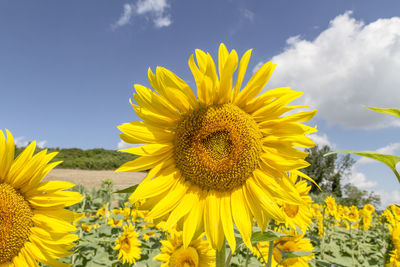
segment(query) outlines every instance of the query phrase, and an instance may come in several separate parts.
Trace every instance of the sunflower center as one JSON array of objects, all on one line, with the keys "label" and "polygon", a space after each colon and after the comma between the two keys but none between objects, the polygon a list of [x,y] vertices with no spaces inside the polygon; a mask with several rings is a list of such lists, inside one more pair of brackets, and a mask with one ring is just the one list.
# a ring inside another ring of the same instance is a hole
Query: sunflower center
[{"label": "sunflower center", "polygon": [[172,267],[195,267],[199,266],[199,256],[196,249],[192,247],[184,248],[183,246],[173,252],[170,258],[169,266]]},{"label": "sunflower center", "polygon": [[234,188],[240,186],[251,176],[253,171],[258,167],[261,150],[261,139],[262,135],[256,123],[250,115],[246,113],[236,106],[231,104],[225,104],[223,105],[213,106],[193,111],[178,125],[176,132],[175,148],[174,155],[176,163],[176,167],[180,170],[184,178],[203,188],[220,191],[229,191]]},{"label": "sunflower center", "polygon": [[299,206],[297,205],[295,205],[284,203],[283,208],[284,211],[288,217],[292,218],[296,217],[297,214],[299,210]]},{"label": "sunflower center", "polygon": [[3,182],[0,186],[0,261],[0,265],[7,262],[11,262],[14,257],[17,256],[27,240],[30,234],[30,229],[33,225],[32,219],[33,213],[28,203],[21,194],[18,193],[13,187]]}]

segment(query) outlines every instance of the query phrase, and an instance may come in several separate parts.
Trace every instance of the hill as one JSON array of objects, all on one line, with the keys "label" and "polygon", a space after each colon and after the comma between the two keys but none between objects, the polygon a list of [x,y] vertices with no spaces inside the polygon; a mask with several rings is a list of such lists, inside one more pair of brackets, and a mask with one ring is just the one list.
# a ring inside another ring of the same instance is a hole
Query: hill
[{"label": "hill", "polygon": [[[117,168],[127,161],[130,161],[138,157],[135,155],[129,154],[112,150],[100,149],[92,149],[84,150],[77,148],[47,148],[48,152],[58,152],[58,155],[51,161],[62,161],[64,162],[56,167],[59,168],[75,169],[94,170],[113,170]],[[16,156],[23,151],[24,147],[16,147]],[[35,154],[36,153],[43,149],[36,148]]]}]

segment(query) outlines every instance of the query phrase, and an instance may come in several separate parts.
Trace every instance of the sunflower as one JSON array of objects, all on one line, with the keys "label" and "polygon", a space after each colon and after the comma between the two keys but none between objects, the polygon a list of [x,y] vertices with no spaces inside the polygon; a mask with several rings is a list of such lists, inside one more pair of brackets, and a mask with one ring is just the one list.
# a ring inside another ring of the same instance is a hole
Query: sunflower
[{"label": "sunflower", "polygon": [[325,199],[326,207],[326,212],[330,215],[334,217],[337,215],[337,205],[335,200],[336,199],[331,196],[329,196]]},{"label": "sunflower", "polygon": [[368,213],[370,214],[375,211],[374,207],[372,206],[374,205],[372,205],[368,203],[369,204],[364,205],[363,210]]},{"label": "sunflower", "polygon": [[389,264],[385,265],[388,267],[400,267],[400,250],[398,249],[393,250],[390,254],[389,252],[390,260]]},{"label": "sunflower", "polygon": [[301,197],[303,199],[304,203],[298,205],[283,203],[282,208],[286,217],[286,227],[291,227],[292,229],[296,229],[296,225],[300,229],[303,234],[305,233],[310,224],[312,220],[311,219],[313,215],[311,208],[313,202],[311,198],[307,195],[311,188],[306,181],[302,180],[298,180],[298,176],[292,172],[289,176],[289,180],[293,185],[298,193]]},{"label": "sunflower", "polygon": [[57,181],[42,182],[42,180],[49,171],[61,162],[49,163],[57,153],[49,153],[45,150],[33,155],[36,146],[35,142],[30,143],[18,157],[14,159],[15,146],[13,137],[7,129],[7,139],[0,130],[0,252],[0,266],[38,266],[38,262],[53,266],[69,266],[57,260],[71,254],[70,250],[74,247],[73,242],[78,239],[77,235],[70,233],[77,229],[71,223],[81,216],[64,208],[80,202],[82,197],[78,192],[63,191],[74,186],[72,183]]},{"label": "sunflower", "polygon": [[135,230],[134,226],[130,224],[123,227],[124,231],[120,237],[116,240],[116,245],[113,250],[119,250],[118,260],[122,258],[122,263],[136,264],[136,260],[139,260],[141,257],[140,252],[141,254],[141,249],[140,247],[141,243],[138,239],[139,235]]},{"label": "sunflower", "polygon": [[154,259],[163,262],[162,267],[202,267],[215,266],[215,251],[211,247],[208,241],[204,240],[200,237],[197,239],[190,242],[188,247],[183,247],[182,232],[177,231],[173,231],[167,235],[167,240],[161,241],[163,248],[161,248],[161,253],[157,255]]},{"label": "sunflower", "polygon": [[[293,231],[287,233],[292,236],[282,238],[278,240],[274,241],[273,255],[272,259],[271,266],[283,266],[302,267],[309,266],[308,263],[313,257],[311,253],[313,251],[313,247],[309,239],[304,237],[304,235],[300,235]],[[257,242],[257,247],[252,249],[253,253],[263,262],[268,259],[269,246],[269,242]],[[282,252],[294,252],[297,251],[310,252],[309,255],[291,258],[283,259],[281,258],[283,257]]]},{"label": "sunflower", "polygon": [[[141,85],[135,84],[136,93],[134,99],[138,105],[131,103],[136,113],[144,121],[135,121],[120,125],[121,139],[128,143],[146,145],[122,150],[140,157],[121,166],[117,171],[129,171],[134,172],[150,169],[149,173],[130,197],[131,203],[143,199],[148,199],[144,205],[150,210],[148,216],[155,218],[169,216],[165,226],[172,229],[178,223],[183,226],[183,243],[185,247],[202,232],[206,233],[207,238],[215,249],[220,250],[223,245],[225,236],[233,251],[236,245],[233,227],[234,222],[246,245],[251,248],[252,221],[254,217],[263,230],[270,219],[285,221],[285,217],[277,201],[297,205],[304,202],[292,184],[284,182],[288,172],[300,169],[310,165],[304,160],[307,154],[293,147],[312,147],[315,143],[305,135],[317,129],[301,124],[314,116],[316,111],[302,112],[282,117],[285,112],[306,106],[287,106],[287,104],[303,94],[287,88],[276,88],[260,94],[276,66],[270,62],[264,64],[240,91],[252,50],[247,51],[239,62],[235,49],[229,52],[222,43],[219,49],[218,67],[216,67],[211,56],[200,50],[196,50],[197,66],[192,54],[189,60],[189,66],[193,74],[197,89],[197,99],[191,87],[172,72],[162,67],[157,67],[155,75],[149,68],[148,75],[149,81],[154,91]],[[238,68],[236,84],[233,80],[234,71]]]}]

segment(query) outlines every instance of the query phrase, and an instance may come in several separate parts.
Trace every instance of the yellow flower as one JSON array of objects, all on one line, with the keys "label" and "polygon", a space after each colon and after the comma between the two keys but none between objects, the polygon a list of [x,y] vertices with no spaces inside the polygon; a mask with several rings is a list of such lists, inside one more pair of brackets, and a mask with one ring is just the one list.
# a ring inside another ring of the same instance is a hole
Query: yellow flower
[{"label": "yellow flower", "polygon": [[202,267],[215,266],[215,251],[213,250],[208,242],[200,237],[196,240],[192,240],[187,247],[183,247],[182,232],[174,231],[167,235],[167,240],[161,241],[163,248],[161,248],[161,253],[157,255],[154,259],[163,262],[162,267]]},{"label": "yellow flower", "polygon": [[[287,252],[300,251],[310,252],[314,249],[309,239],[303,237],[303,235],[296,234],[295,232],[287,233],[293,236],[289,237],[284,237],[278,240],[274,241],[273,255],[272,260],[272,266],[280,266],[288,266],[299,267],[308,266],[307,262],[314,258],[312,254],[305,256],[290,258],[282,260],[282,255],[281,251]],[[262,261],[262,257],[266,261],[268,258],[269,242],[257,242],[257,248],[253,248],[252,250],[257,257]],[[260,251],[262,255],[261,258]]]},{"label": "yellow flower", "polygon": [[[294,188],[282,182],[287,178],[287,172],[298,170],[309,165],[305,160],[307,153],[294,148],[294,146],[312,147],[315,143],[305,135],[317,129],[301,124],[315,115],[316,111],[309,111],[286,116],[281,115],[300,106],[287,106],[288,103],[303,94],[287,88],[273,89],[260,94],[276,66],[269,62],[264,64],[250,79],[246,86],[240,90],[250,56],[251,51],[247,51],[239,62],[237,54],[233,49],[230,53],[222,43],[219,50],[218,77],[217,69],[210,55],[196,49],[197,66],[192,55],[188,61],[196,82],[198,100],[190,86],[169,70],[158,67],[155,74],[149,70],[148,74],[150,83],[155,91],[136,84],[134,98],[138,105],[132,104],[135,111],[142,120],[120,125],[121,137],[125,142],[136,144],[147,143],[143,146],[122,150],[142,157],[121,165],[118,171],[138,171],[150,169],[149,173],[130,198],[131,204],[137,200],[148,199],[144,205],[150,211],[148,216],[158,218],[168,214],[166,227],[172,229],[178,221],[182,221],[183,229],[183,242],[185,247],[202,232],[206,232],[207,238],[215,249],[221,249],[225,236],[231,248],[235,250],[236,244],[233,228],[233,222],[241,234],[246,245],[251,247],[250,239],[254,217],[261,228],[265,228],[270,218],[282,222],[286,218],[277,204],[277,200],[296,205],[303,201]],[[233,81],[234,71],[239,67],[237,81]]]},{"label": "yellow flower", "polygon": [[372,221],[372,214],[367,212],[364,209],[363,211],[363,215],[362,220],[363,230],[365,231],[369,229],[371,225]]},{"label": "yellow flower", "polygon": [[396,249],[390,253],[390,260],[389,264],[385,265],[388,267],[400,267],[400,249]]},{"label": "yellow flower", "polygon": [[[276,66],[270,62],[266,63],[252,76],[247,84],[240,90],[250,56],[251,51],[247,51],[239,62],[237,54],[233,49],[230,53],[222,43],[219,50],[219,78],[212,57],[200,50],[196,50],[197,66],[192,55],[188,61],[197,86],[198,100],[190,86],[169,70],[158,67],[155,74],[149,70],[148,75],[150,83],[155,91],[136,84],[134,98],[138,105],[132,104],[135,111],[142,120],[120,125],[121,139],[132,144],[148,143],[143,146],[122,150],[142,157],[121,165],[118,171],[138,171],[150,169],[148,174],[129,199],[132,204],[137,200],[148,199],[143,206],[150,211],[148,216],[158,218],[167,215],[166,228],[173,228],[179,220],[183,224],[183,242],[185,247],[201,233],[205,231],[207,238],[215,249],[221,249],[225,236],[230,246],[234,250],[236,246],[233,228],[234,222],[246,245],[250,247],[253,217],[263,230],[270,219],[284,222],[285,216],[276,201],[280,201],[297,205],[303,201],[294,188],[283,182],[287,177],[287,172],[298,170],[309,165],[305,160],[307,153],[294,148],[294,146],[312,147],[315,143],[305,135],[317,129],[301,124],[315,115],[316,111],[309,111],[286,116],[281,115],[300,106],[287,106],[288,103],[303,94],[287,88],[273,89],[260,94]],[[234,71],[238,68],[236,84],[233,80]]]},{"label": "yellow flower", "polygon": [[82,231],[83,230],[89,232],[91,231],[92,227],[92,225],[85,224],[81,224]]},{"label": "yellow flower", "polygon": [[124,231],[120,238],[116,240],[116,245],[114,249],[115,250],[119,250],[118,260],[122,258],[122,263],[136,264],[136,260],[139,260],[141,257],[140,252],[141,254],[141,249],[140,247],[141,243],[138,239],[138,233],[136,232],[134,227],[130,224],[123,227]]},{"label": "yellow flower", "polygon": [[335,217],[337,213],[337,207],[335,199],[331,196],[328,196],[325,200],[326,206],[326,210],[327,214],[331,215],[331,216]]},{"label": "yellow flower", "polygon": [[363,208],[364,212],[370,213],[370,214],[375,211],[374,207],[370,204],[366,204]]},{"label": "yellow flower", "polygon": [[108,209],[108,205],[106,204],[105,204],[101,207],[103,208],[98,209],[96,213],[96,215],[101,217],[103,216],[105,217],[109,217],[110,215],[110,213]]},{"label": "yellow flower", "polygon": [[352,222],[355,222],[359,220],[359,212],[357,207],[353,205],[353,206],[350,207],[350,210],[348,214],[346,214],[346,219]]},{"label": "yellow flower", "polygon": [[108,225],[113,226],[111,227],[115,227],[122,226],[123,222],[123,220],[121,219],[110,218],[108,221]]},{"label": "yellow flower", "polygon": [[289,174],[289,179],[292,184],[296,190],[303,200],[304,202],[298,205],[283,203],[282,208],[286,217],[286,227],[291,227],[292,229],[296,229],[296,225],[300,229],[303,234],[305,233],[311,222],[312,215],[311,206],[312,202],[312,198],[307,195],[311,188],[305,180],[301,180],[297,181],[298,176],[294,174]]},{"label": "yellow flower", "polygon": [[400,252],[400,225],[398,222],[397,224],[391,225],[388,226],[392,239],[393,244],[395,249],[398,249]]},{"label": "yellow flower", "polygon": [[36,144],[35,142],[30,143],[24,151],[14,160],[15,149],[14,140],[10,132],[6,130],[7,134],[7,140],[0,130],[0,260],[0,266],[38,266],[36,261],[53,266],[68,266],[57,259],[71,255],[70,249],[74,247],[73,242],[79,238],[71,233],[77,229],[72,224],[80,215],[64,208],[80,202],[83,197],[78,193],[64,190],[73,187],[72,183],[57,181],[41,182],[46,174],[60,162],[49,163],[57,153],[48,153],[44,150],[34,155]]},{"label": "yellow flower", "polygon": [[151,232],[148,232],[144,234],[143,233],[143,238],[146,242],[147,241],[151,238],[149,237],[155,236],[155,232],[153,231],[149,231]]}]

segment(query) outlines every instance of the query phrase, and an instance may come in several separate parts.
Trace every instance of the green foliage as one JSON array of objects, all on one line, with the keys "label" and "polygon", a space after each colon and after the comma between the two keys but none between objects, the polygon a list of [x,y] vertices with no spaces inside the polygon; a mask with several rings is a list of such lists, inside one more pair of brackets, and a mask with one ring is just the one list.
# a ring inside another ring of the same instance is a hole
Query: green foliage
[{"label": "green foliage", "polygon": [[[331,151],[331,149],[329,146],[326,145],[321,148],[317,146],[305,150],[310,153],[305,160],[311,164],[311,165],[301,171],[303,172],[315,180],[316,183],[320,186],[323,191],[326,191],[338,197],[342,197],[342,187],[341,182],[343,178],[350,174],[351,168],[355,161],[349,155],[338,157],[335,153],[328,157],[323,156]],[[317,187],[313,186],[310,193],[317,193],[317,194],[321,192]]]},{"label": "green foliage", "polygon": [[[138,156],[130,154],[116,151],[112,150],[98,149],[92,149],[84,150],[76,148],[61,148],[48,148],[48,152],[58,152],[58,155],[52,161],[62,161],[64,162],[57,166],[57,168],[85,169],[92,170],[113,170],[119,167],[124,163],[128,161],[134,160]],[[24,147],[16,147],[16,156],[23,151]],[[43,149],[36,148],[36,153]]]},{"label": "green foliage", "polygon": [[[342,150],[340,151],[331,152],[324,155],[326,156],[331,155],[337,153],[349,153],[354,154],[360,156],[367,157],[381,162],[387,165],[393,172],[397,178],[400,184],[400,175],[396,169],[396,164],[400,162],[400,157],[392,155],[384,154],[377,153],[372,151],[364,151],[346,150]],[[376,112],[382,113],[398,117],[400,117],[400,110],[395,108],[389,109],[375,108],[371,107],[367,107],[367,108]]]},{"label": "green foliage", "polygon": [[350,184],[346,184],[344,187],[344,193],[346,197],[343,198],[338,200],[338,203],[347,206],[351,206],[353,205],[359,207],[357,208],[361,208],[368,203],[376,207],[380,205],[381,204],[381,200],[379,195],[378,195],[373,192],[369,192],[366,190],[361,190],[359,189],[355,186]]},{"label": "green foliage", "polygon": [[342,151],[337,151],[325,154],[327,155],[325,156],[334,155],[334,153],[348,153],[373,159],[381,162],[387,165],[393,172],[396,176],[399,182],[400,182],[400,175],[397,171],[396,168],[396,164],[400,162],[400,157],[392,155],[384,154],[377,153],[372,151],[365,151],[345,150],[340,150]]},{"label": "green foliage", "polygon": [[379,266],[385,266],[386,258],[388,247],[389,232],[386,226],[378,221],[376,216],[372,223],[372,227],[368,230],[363,230],[358,227],[348,229],[336,225],[332,217],[325,217],[323,222],[324,226],[324,232],[322,238],[317,238],[318,234],[317,224],[313,224],[307,235],[312,241],[315,253],[315,259],[311,262],[311,266]]}]

